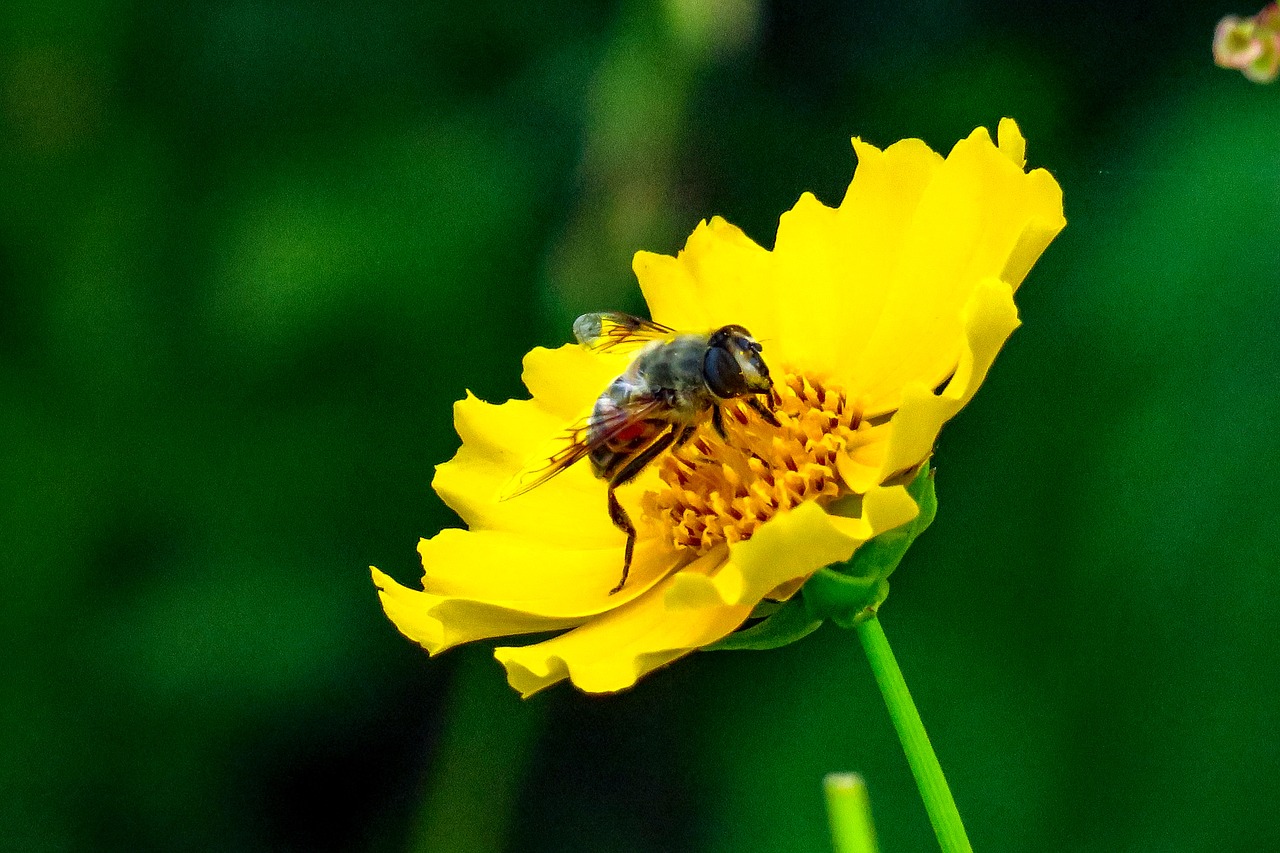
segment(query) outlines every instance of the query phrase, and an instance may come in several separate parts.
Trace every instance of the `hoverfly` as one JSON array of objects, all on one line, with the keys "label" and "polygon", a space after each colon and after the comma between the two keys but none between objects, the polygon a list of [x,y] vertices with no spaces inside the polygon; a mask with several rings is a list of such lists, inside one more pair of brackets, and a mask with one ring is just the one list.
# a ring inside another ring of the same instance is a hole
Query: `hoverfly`
[{"label": "hoverfly", "polygon": [[741,325],[727,325],[707,333],[684,333],[655,322],[619,312],[589,313],[577,318],[572,328],[579,344],[602,351],[629,345],[640,346],[624,373],[617,377],[598,398],[589,417],[569,431],[565,446],[515,480],[503,500],[528,492],[585,457],[589,459],[595,476],[608,482],[607,508],[612,523],[627,535],[621,579],[610,595],[619,592],[626,582],[638,532],[614,492],[637,476],[662,453],[683,446],[708,419],[720,437],[727,440],[721,407],[728,401],[742,399],[770,425],[780,425],[772,410],[776,400],[769,373],[761,355],[761,345]]}]

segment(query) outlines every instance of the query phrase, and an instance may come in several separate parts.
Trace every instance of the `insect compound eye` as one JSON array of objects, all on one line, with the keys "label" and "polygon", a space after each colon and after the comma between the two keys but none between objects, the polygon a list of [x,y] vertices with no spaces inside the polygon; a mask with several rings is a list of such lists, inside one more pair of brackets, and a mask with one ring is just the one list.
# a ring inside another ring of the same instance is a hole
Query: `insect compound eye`
[{"label": "insect compound eye", "polygon": [[726,346],[713,345],[708,348],[704,357],[703,369],[704,379],[709,390],[716,396],[723,399],[742,396],[749,392],[744,379],[740,364]]}]

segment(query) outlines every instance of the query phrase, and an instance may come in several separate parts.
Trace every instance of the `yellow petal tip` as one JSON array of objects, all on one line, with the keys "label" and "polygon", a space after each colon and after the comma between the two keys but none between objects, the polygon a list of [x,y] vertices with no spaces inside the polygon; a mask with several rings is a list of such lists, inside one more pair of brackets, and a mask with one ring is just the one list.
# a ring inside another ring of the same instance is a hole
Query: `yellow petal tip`
[{"label": "yellow petal tip", "polygon": [[1000,120],[997,134],[999,150],[1020,168],[1024,168],[1026,163],[1025,153],[1026,147],[1026,142],[1015,119],[1005,117]]}]

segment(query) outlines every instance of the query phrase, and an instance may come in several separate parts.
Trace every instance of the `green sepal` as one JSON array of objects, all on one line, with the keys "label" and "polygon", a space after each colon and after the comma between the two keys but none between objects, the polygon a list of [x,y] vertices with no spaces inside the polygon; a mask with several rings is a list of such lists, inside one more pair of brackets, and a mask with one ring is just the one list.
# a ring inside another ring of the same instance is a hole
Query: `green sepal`
[{"label": "green sepal", "polygon": [[910,523],[885,532],[863,544],[846,563],[829,566],[816,572],[802,587],[801,596],[810,612],[816,617],[829,620],[845,628],[851,628],[876,610],[889,594],[887,579],[898,566],[912,543],[931,523],[936,515],[937,503],[932,470],[926,464],[906,488],[920,510]]},{"label": "green sepal", "polygon": [[764,599],[757,603],[749,617],[751,619],[762,619],[772,615],[778,610],[784,606],[785,602],[766,599]]},{"label": "green sepal", "polygon": [[864,578],[850,577],[828,566],[820,570],[807,581],[801,591],[801,596],[808,611],[821,620],[828,620],[843,628],[852,628],[862,619],[873,613],[888,595],[889,586],[886,580],[879,578]]},{"label": "green sepal", "polygon": [[765,650],[779,648],[801,639],[821,626],[823,620],[814,616],[807,608],[801,596],[797,595],[776,608],[772,613],[749,627],[730,634],[715,643],[706,646],[703,650]]}]

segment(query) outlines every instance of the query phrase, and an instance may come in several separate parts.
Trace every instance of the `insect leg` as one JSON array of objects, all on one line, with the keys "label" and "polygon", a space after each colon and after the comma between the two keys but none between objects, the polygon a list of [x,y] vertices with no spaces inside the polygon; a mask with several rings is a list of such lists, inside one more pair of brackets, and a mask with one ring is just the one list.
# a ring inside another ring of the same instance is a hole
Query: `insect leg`
[{"label": "insect leg", "polygon": [[712,409],[712,425],[716,433],[727,443],[728,439],[724,426],[723,419],[723,412],[720,404],[713,404]]},{"label": "insect leg", "polygon": [[[633,457],[613,475],[609,482],[608,493],[608,506],[610,518],[614,525],[627,534],[622,575],[618,584],[609,594],[614,594],[621,590],[626,582],[633,557],[637,532],[625,509],[617,499],[615,490],[635,478],[651,462],[677,440],[677,429],[673,427],[661,435],[647,447]],[[682,444],[693,431],[693,427],[682,427],[679,431],[679,438]]]},{"label": "insect leg", "polygon": [[614,487],[611,483],[608,490],[608,507],[610,518],[614,525],[628,535],[625,548],[624,564],[620,581],[608,594],[613,595],[622,589],[626,581],[633,556],[636,537],[636,530],[627,513],[618,500],[615,493]]},{"label": "insect leg", "polygon": [[611,488],[616,488],[631,482],[651,462],[671,445],[677,438],[677,428],[681,434],[685,430],[692,430],[691,426],[678,428],[673,426],[659,436],[656,440],[627,460],[625,464],[613,474],[609,481]]},{"label": "insect leg", "polygon": [[759,414],[764,421],[775,427],[779,427],[780,423],[773,412],[769,408],[763,404],[759,398],[753,396],[746,400],[747,405]]}]

